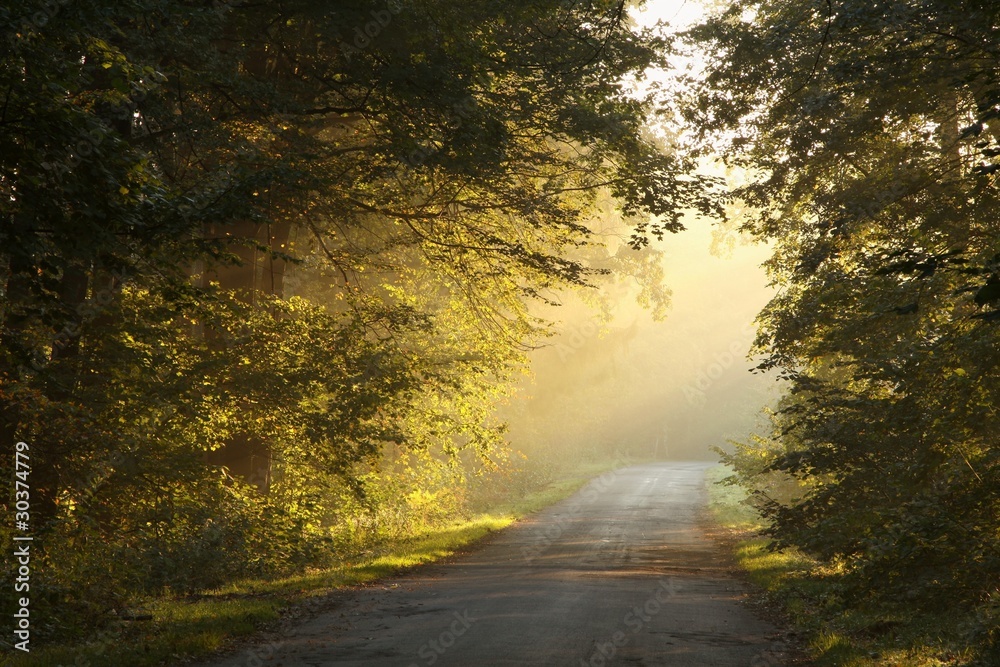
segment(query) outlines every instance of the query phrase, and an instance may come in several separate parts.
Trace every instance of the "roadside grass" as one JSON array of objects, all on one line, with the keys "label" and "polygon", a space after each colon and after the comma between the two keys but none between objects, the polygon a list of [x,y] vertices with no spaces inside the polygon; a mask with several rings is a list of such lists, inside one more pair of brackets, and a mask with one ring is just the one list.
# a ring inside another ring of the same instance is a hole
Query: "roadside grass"
[{"label": "roadside grass", "polygon": [[105,666],[152,667],[203,658],[279,619],[284,609],[342,588],[365,584],[452,556],[487,536],[510,525],[519,519],[571,495],[594,477],[615,468],[619,460],[580,463],[571,473],[539,489],[497,505],[489,510],[410,538],[383,545],[379,551],[330,568],[279,578],[238,581],[197,595],[150,599],[141,608],[153,617],[147,621],[118,622],[98,632],[85,643],[68,646],[50,645],[3,657],[0,664],[15,667],[92,667]]},{"label": "roadside grass", "polygon": [[727,467],[720,465],[706,472],[710,510],[713,520],[730,534],[734,557],[739,567],[767,601],[782,611],[795,631],[805,638],[805,649],[817,667],[957,667],[974,664],[974,650],[963,640],[964,626],[969,620],[951,612],[944,603],[939,614],[921,616],[909,609],[851,608],[843,604],[837,593],[840,574],[837,568],[824,567],[802,554],[787,550],[771,551],[769,540],[756,534],[764,524],[752,508],[742,503],[746,496],[742,488],[717,483],[732,474]]}]

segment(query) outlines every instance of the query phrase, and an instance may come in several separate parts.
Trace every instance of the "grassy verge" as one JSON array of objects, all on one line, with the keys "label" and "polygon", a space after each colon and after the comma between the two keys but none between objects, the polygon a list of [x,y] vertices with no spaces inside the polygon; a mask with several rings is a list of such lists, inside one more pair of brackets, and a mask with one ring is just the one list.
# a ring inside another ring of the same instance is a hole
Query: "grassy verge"
[{"label": "grassy verge", "polygon": [[796,631],[806,638],[806,650],[816,667],[956,667],[975,664],[974,650],[963,641],[963,624],[969,620],[951,613],[944,604],[939,615],[919,615],[905,609],[868,609],[845,605],[837,594],[839,572],[819,565],[803,555],[787,551],[773,551],[768,548],[770,542],[754,533],[762,525],[754,510],[740,503],[746,497],[741,488],[716,484],[731,473],[721,465],[707,472],[709,504],[713,519],[733,536],[733,549],[736,560],[748,579],[770,603],[782,610]]},{"label": "grassy verge", "polygon": [[152,620],[120,623],[100,632],[85,644],[69,646],[50,646],[6,657],[2,664],[14,667],[38,667],[120,665],[143,667],[177,663],[187,659],[205,657],[238,638],[253,633],[263,625],[277,620],[284,609],[338,589],[374,581],[417,566],[446,558],[492,533],[508,526],[520,518],[569,496],[594,476],[614,467],[613,461],[580,464],[570,475],[519,498],[422,535],[383,546],[379,553],[332,568],[284,578],[242,581],[195,596],[150,600],[144,608],[153,616]]}]

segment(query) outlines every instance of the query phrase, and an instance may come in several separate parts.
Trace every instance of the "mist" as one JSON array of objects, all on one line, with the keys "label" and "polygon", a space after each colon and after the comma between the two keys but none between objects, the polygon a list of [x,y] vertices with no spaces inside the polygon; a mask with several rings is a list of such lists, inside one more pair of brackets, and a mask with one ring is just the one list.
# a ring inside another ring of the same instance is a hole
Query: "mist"
[{"label": "mist", "polygon": [[[591,298],[565,297],[560,306],[544,308],[543,315],[557,321],[557,334],[530,355],[530,373],[504,415],[510,424],[510,439],[513,449],[560,464],[582,457],[602,458],[618,454],[646,458],[682,460],[715,460],[712,447],[725,446],[729,440],[743,438],[762,427],[762,410],[776,401],[780,387],[774,374],[752,370],[761,360],[748,358],[755,334],[754,318],[774,293],[761,266],[770,250],[706,219],[689,216],[686,230],[655,244],[664,273],[663,283],[670,292],[669,307],[660,322],[636,303],[636,288],[618,283],[596,286]],[[603,304],[604,316],[592,305],[596,295]]]}]

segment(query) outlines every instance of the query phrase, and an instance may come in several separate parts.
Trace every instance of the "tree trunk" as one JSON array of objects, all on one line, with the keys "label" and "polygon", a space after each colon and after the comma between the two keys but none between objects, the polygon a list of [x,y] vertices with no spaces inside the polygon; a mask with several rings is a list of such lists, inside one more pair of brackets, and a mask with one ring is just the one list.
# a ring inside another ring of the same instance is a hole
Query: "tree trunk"
[{"label": "tree trunk", "polygon": [[[230,240],[229,250],[239,258],[239,264],[213,267],[204,271],[203,281],[217,282],[221,289],[232,291],[240,300],[253,304],[258,293],[282,296],[286,260],[274,256],[274,252],[286,253],[290,230],[290,223],[266,224],[244,222],[222,228],[213,225],[206,227],[206,235],[212,237],[227,236]],[[266,493],[271,483],[271,446],[260,438],[249,434],[239,434],[219,449],[206,455],[206,463],[228,468],[230,474],[243,478]],[[260,252],[257,246],[270,248],[271,252]],[[213,344],[212,333],[206,332],[209,343]],[[221,341],[215,340],[214,344],[221,345]]]}]

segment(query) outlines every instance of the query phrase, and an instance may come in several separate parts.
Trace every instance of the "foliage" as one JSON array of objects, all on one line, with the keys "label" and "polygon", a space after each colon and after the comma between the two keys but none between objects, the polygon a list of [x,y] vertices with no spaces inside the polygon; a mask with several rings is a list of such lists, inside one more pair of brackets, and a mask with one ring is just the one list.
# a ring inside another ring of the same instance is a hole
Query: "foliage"
[{"label": "foliage", "polygon": [[[0,2],[0,442],[7,453],[18,440],[31,444],[32,525],[39,568],[31,586],[40,639],[87,631],[147,594],[197,591],[238,577],[320,566],[383,541],[439,525],[465,510],[470,480],[501,474],[507,459],[503,425],[493,416],[545,326],[529,306],[567,288],[583,289],[610,271],[644,277],[642,299],[653,307],[664,303],[648,238],[679,229],[683,209],[715,210],[710,179],[685,177],[683,160],[661,150],[642,132],[651,99],[631,94],[624,83],[665,62],[667,44],[656,31],[635,29],[622,2],[377,2],[39,2]],[[635,250],[608,257],[589,224],[611,195]],[[250,452],[246,472],[222,462],[240,447]],[[0,467],[10,479],[11,456]]]},{"label": "foliage", "polygon": [[[998,387],[996,381],[996,278],[998,198],[994,159],[998,152],[996,92],[1000,86],[996,6],[974,1],[840,2],[775,1],[736,3],[688,35],[709,53],[704,82],[685,109],[701,136],[699,151],[718,150],[729,163],[748,170],[748,182],[734,193],[756,211],[744,228],[776,245],[768,267],[780,292],[762,314],[758,345],[770,355],[764,366],[782,369],[792,387],[777,416],[773,444],[757,448],[756,456],[732,459],[751,488],[761,475],[778,473],[799,480],[803,492],[797,498],[757,496],[778,546],[796,546],[827,563],[842,563],[847,571],[845,594],[851,600],[934,610],[943,602],[974,617],[994,604],[1000,578],[1000,456],[993,426]],[[986,626],[977,626],[982,633],[969,638],[984,665],[996,659],[998,644]]]}]

